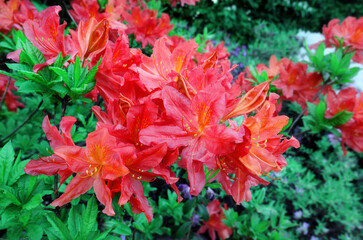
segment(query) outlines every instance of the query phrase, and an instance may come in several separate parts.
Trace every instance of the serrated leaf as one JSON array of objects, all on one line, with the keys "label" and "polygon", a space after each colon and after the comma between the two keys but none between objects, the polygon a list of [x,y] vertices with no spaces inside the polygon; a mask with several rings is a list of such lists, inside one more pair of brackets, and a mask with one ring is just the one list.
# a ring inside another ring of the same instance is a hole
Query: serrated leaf
[{"label": "serrated leaf", "polygon": [[32,69],[32,67],[28,65],[24,64],[14,63],[6,63],[6,66],[10,69],[14,71],[22,71],[33,72]]}]

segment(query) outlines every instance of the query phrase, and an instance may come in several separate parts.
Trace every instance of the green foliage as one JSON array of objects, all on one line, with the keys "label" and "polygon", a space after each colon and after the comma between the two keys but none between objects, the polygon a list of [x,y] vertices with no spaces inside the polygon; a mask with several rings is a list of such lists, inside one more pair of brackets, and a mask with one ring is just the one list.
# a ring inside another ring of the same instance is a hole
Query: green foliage
[{"label": "green foliage", "polygon": [[317,47],[315,54],[312,53],[306,45],[305,48],[309,57],[310,61],[308,64],[310,65],[317,71],[324,74],[326,77],[325,81],[328,82],[341,85],[352,82],[351,79],[359,72],[360,68],[356,67],[350,68],[351,59],[355,52],[349,52],[349,49],[343,48],[339,48],[335,51],[326,55],[324,55],[325,46],[323,42]]},{"label": "green foliage", "polygon": [[[70,60],[70,56],[63,57],[60,52],[55,62],[49,66],[45,62],[43,54],[24,37],[20,35],[13,41],[13,46],[11,46],[8,40],[9,47],[22,50],[19,57],[19,63],[7,63],[6,66],[14,72],[10,73],[0,69],[0,73],[11,77],[18,80],[15,85],[19,87],[18,92],[23,93],[37,93],[43,96],[60,99],[70,99],[74,101],[78,99],[81,99],[86,102],[91,101],[81,96],[93,90],[95,83],[94,77],[102,60],[101,58],[96,65],[89,70],[87,65],[83,62],[82,63],[77,55],[74,63],[70,63],[67,69],[63,67],[65,63]],[[34,68],[44,64],[46,65],[37,72],[33,72]]]},{"label": "green foliage", "polygon": [[335,127],[339,126],[344,124],[352,118],[353,114],[354,113],[344,110],[336,114],[336,115],[329,119],[325,118],[325,113],[327,106],[325,100],[321,100],[318,105],[312,104],[314,103],[307,102],[308,110],[308,115],[303,117],[304,126],[303,131],[310,130],[312,134],[317,133],[324,131],[331,131],[336,132]]},{"label": "green foliage", "polygon": [[0,212],[1,216],[0,223],[0,229],[6,230],[5,236],[9,239],[18,239],[28,237],[31,239],[41,239],[43,232],[42,223],[44,210],[42,210],[41,204],[43,201],[42,196],[51,192],[43,189],[44,183],[36,177],[27,175],[23,171],[26,161],[20,161],[21,153],[19,153],[14,162],[15,154],[11,142],[8,142],[0,151]]}]

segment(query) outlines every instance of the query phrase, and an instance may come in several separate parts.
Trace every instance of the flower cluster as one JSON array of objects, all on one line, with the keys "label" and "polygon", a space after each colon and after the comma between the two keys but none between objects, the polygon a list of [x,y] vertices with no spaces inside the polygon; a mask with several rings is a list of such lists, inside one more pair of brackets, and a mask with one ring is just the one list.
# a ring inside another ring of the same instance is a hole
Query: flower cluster
[{"label": "flower cluster", "polygon": [[[273,80],[271,84],[275,86],[279,91],[282,100],[296,102],[304,109],[307,101],[316,103],[320,100],[316,96],[323,81],[323,79],[319,72],[307,72],[308,65],[300,62],[294,64],[291,60],[284,58],[278,61],[274,55],[270,57],[269,67],[263,64],[256,65],[256,71],[260,74],[264,71],[268,74],[268,79]],[[252,88],[251,80],[255,82],[257,80],[252,75],[248,67],[245,72],[242,72],[238,77],[238,83],[245,92]]]},{"label": "flower cluster", "polygon": [[[216,199],[214,200],[208,204],[207,209],[209,215],[209,219],[207,222],[203,221],[203,225],[198,231],[198,233],[203,233],[208,230],[210,236],[212,240],[216,240],[216,231],[219,237],[219,238],[223,240],[229,238],[232,233],[232,229],[226,226],[222,221],[222,220],[226,218],[221,207],[220,206],[220,202]],[[225,203],[223,208],[227,209],[227,207]]]},{"label": "flower cluster", "polygon": [[339,39],[343,39],[343,47],[350,46],[355,53],[352,59],[354,61],[363,64],[363,17],[357,19],[354,17],[348,17],[342,21],[340,25],[340,19],[334,19],[329,22],[328,25],[323,27],[323,33],[325,38],[324,42],[327,47],[340,47],[341,43],[340,43]]},{"label": "flower cluster", "polygon": [[325,113],[325,117],[330,118],[334,117],[335,115],[344,110],[354,113],[352,117],[349,121],[344,124],[336,127],[341,131],[342,139],[341,144],[345,155],[347,152],[344,146],[344,143],[355,151],[359,152],[363,152],[363,94],[358,92],[353,88],[348,88],[340,90],[338,94],[333,90],[330,87],[327,96],[327,110]]},{"label": "flower cluster", "polygon": [[[96,100],[99,94],[104,101],[104,110],[95,105],[92,110],[98,120],[96,130],[88,134],[85,147],[76,146],[71,137],[71,128],[77,120],[69,115],[61,119],[59,130],[50,124],[48,116],[44,118],[42,127],[54,154],[29,161],[25,168],[25,172],[32,175],[60,175],[60,184],[71,178],[62,195],[52,202],[52,206],[62,206],[93,188],[97,198],[105,207],[103,212],[108,215],[115,215],[111,200],[117,196],[119,205],[129,203],[135,213],[144,213],[149,222],[153,218],[152,210],[143,191],[142,181],[150,182],[158,177],[164,179],[178,195],[178,200],[182,201],[177,184],[178,178],[171,168],[173,164],[187,170],[190,186],[189,195],[198,195],[208,181],[218,181],[224,190],[238,203],[251,200],[250,187],[261,183],[267,186],[269,182],[262,178],[270,172],[279,172],[287,163],[282,155],[290,146],[299,147],[299,142],[293,137],[288,139],[279,133],[288,124],[288,116],[278,116],[276,109],[277,95],[272,93],[267,97],[271,81],[266,81],[252,88],[247,92],[242,92],[239,84],[232,84],[233,77],[231,71],[237,66],[230,66],[229,55],[222,42],[215,47],[209,42],[203,52],[197,52],[198,46],[194,40],[187,41],[180,37],[165,37],[172,27],[166,14],[156,19],[157,12],[139,7],[134,1],[110,1],[102,12],[96,0],[76,0],[71,3],[73,9],[71,13],[78,25],[75,30],[70,29],[69,34],[65,34],[66,23],[61,24],[59,14],[61,7],[52,6],[23,21],[22,27],[25,35],[44,57],[44,61],[33,66],[34,74],[48,68],[61,56],[66,60],[60,67],[51,69],[60,73],[61,85],[70,85],[70,81],[78,81],[68,76],[64,69],[73,67],[72,72],[82,71],[74,67],[76,63],[91,67],[98,65],[95,87],[88,97]],[[130,48],[128,34],[132,33],[145,47],[147,43],[154,46],[152,56],[145,56],[141,50]],[[7,55],[18,63],[23,57],[21,49]],[[212,178],[206,178],[205,169],[214,173]],[[233,120],[236,116],[244,119],[238,123]],[[219,232],[220,236],[225,237],[229,234]],[[122,21],[126,19],[127,27]]]}]

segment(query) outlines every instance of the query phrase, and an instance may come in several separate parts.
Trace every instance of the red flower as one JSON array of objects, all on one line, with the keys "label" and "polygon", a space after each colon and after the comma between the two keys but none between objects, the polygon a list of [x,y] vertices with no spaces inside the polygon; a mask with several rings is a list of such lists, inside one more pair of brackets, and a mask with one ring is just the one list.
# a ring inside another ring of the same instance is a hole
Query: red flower
[{"label": "red flower", "polygon": [[[17,101],[20,99],[20,97],[15,96],[12,91],[17,90],[17,87],[14,86],[14,80],[11,80],[7,89],[4,101],[6,105],[8,110],[11,111],[16,112],[18,107],[24,107],[24,104]],[[0,74],[0,98],[3,96],[8,80],[9,77],[4,75]],[[0,107],[1,109],[1,105]]]},{"label": "red flower", "polygon": [[[297,63],[295,64],[291,61],[285,58],[279,61],[280,70],[279,71],[279,78],[273,81],[273,85],[282,90],[282,100],[295,101],[300,104],[302,108],[306,108],[306,101],[312,102],[312,100],[315,95],[319,90],[319,86],[323,80],[322,76],[317,72],[307,73],[307,65],[302,63]],[[313,102],[318,102],[317,97]]]},{"label": "red flower", "polygon": [[[281,154],[291,146],[298,148],[300,143],[293,137],[289,140],[285,139],[280,141],[283,136],[278,134],[288,122],[288,117],[284,116],[275,116],[275,105],[267,101],[258,112],[255,116],[246,118],[242,126],[238,127],[235,122],[230,121],[231,126],[238,131],[245,132],[243,142],[237,145],[236,149],[231,153],[219,156],[218,163],[219,167],[222,171],[217,178],[225,191],[233,197],[237,204],[243,201],[250,201],[252,196],[250,190],[250,186],[256,186],[259,182],[265,185],[269,183],[258,176],[265,175],[271,171],[280,171],[282,167],[286,166],[286,160]],[[230,175],[235,173],[232,184]]]},{"label": "red flower", "polygon": [[[207,230],[212,240],[216,240],[216,231],[219,237],[219,238],[223,240],[229,238],[233,231],[233,230],[225,225],[222,220],[226,218],[221,207],[220,208],[220,204],[219,200],[216,199],[214,200],[208,204],[207,209],[209,215],[209,219],[207,222],[203,221],[203,226],[199,229],[197,233],[199,234],[203,233]],[[227,209],[227,207],[225,204],[224,208]]]},{"label": "red flower", "polygon": [[350,46],[355,51],[355,55],[353,56],[352,60],[363,64],[363,17],[357,19],[354,17],[348,17],[339,25],[340,19],[334,19],[329,22],[327,28],[324,24],[323,32],[325,39],[325,45],[328,47],[334,46],[339,48],[339,42],[335,37],[343,38],[343,47]]},{"label": "red flower", "polygon": [[225,101],[225,89],[218,84],[214,84],[200,91],[191,100],[174,88],[168,86],[163,89],[162,93],[162,97],[167,116],[169,120],[167,125],[153,125],[140,131],[140,141],[144,144],[149,145],[164,142],[168,144],[169,148],[174,149],[185,146],[182,152],[182,158],[178,165],[187,168],[189,181],[191,186],[190,194],[197,195],[203,188],[205,181],[205,175],[203,171],[203,163],[214,160],[215,154],[219,154],[228,153],[234,150],[234,143],[242,141],[242,136],[237,132],[224,126],[218,124],[225,111],[226,102]]},{"label": "red flower", "polygon": [[92,18],[84,24],[81,20],[76,31],[72,30],[69,30],[72,36],[72,41],[73,39],[74,44],[78,51],[78,56],[82,59],[87,60],[87,58],[92,59],[92,56],[96,55],[104,50],[108,41],[109,22],[105,19],[98,22],[95,18]]},{"label": "red flower", "polygon": [[[27,174],[34,175],[41,175],[41,174],[49,176],[59,174],[61,178],[59,187],[73,172],[68,166],[65,160],[61,157],[54,153],[51,157],[41,157],[37,160],[33,159],[34,160],[29,161],[24,170]],[[62,132],[62,136],[56,127],[50,124],[48,116],[46,116],[43,121],[42,126],[44,132],[47,138],[52,149],[61,146],[75,146],[71,137],[71,133],[70,132],[73,125],[77,120],[73,117],[63,117],[60,123],[60,129]]]},{"label": "red flower", "polygon": [[157,11],[146,9],[143,10],[139,7],[135,7],[130,14],[126,12],[124,13],[124,17],[128,24],[128,28],[126,31],[127,34],[135,34],[135,40],[138,42],[142,42],[142,46],[144,49],[148,43],[153,47],[157,39],[167,35],[169,31],[173,28],[173,25],[170,25],[170,20],[169,15],[165,14],[161,14],[161,18],[157,19]]},{"label": "red flower", "polygon": [[125,144],[116,144],[116,137],[110,136],[106,128],[101,128],[89,134],[86,140],[86,148],[82,148],[77,146],[60,146],[55,148],[54,152],[65,160],[71,170],[77,174],[66,187],[63,194],[51,204],[54,207],[63,205],[85,193],[93,187],[97,198],[106,208],[102,211],[106,214],[111,216],[115,214],[112,207],[112,198],[110,188],[106,185],[106,181],[113,181],[122,176],[126,175],[130,171],[125,166],[121,157],[121,154],[125,154],[125,152],[133,152],[133,147]]},{"label": "red flower", "polygon": [[174,74],[180,74],[185,75],[190,61],[193,55],[196,51],[198,47],[194,40],[184,42],[179,45],[171,52],[166,45],[167,39],[163,38],[156,41],[155,46],[153,49],[153,53],[151,57],[144,57],[141,67],[137,69],[140,75],[140,80],[150,92],[156,89],[161,88],[172,81],[177,78]]},{"label": "red flower", "polygon": [[345,156],[347,152],[343,144],[345,144],[357,152],[363,152],[363,95],[361,92],[358,98],[357,91],[353,88],[342,89],[337,95],[330,87],[327,97],[327,108],[325,116],[329,118],[344,110],[351,112],[353,112],[353,117],[349,121],[342,125],[336,127],[341,130],[342,138],[342,142],[341,144]]},{"label": "red flower", "polygon": [[46,59],[46,63],[42,64],[36,65],[33,70],[38,70],[46,65],[51,64],[55,61],[59,54],[61,52],[63,57],[67,55],[72,55],[76,52],[72,48],[71,40],[69,35],[65,37],[64,32],[66,26],[66,22],[61,25],[59,23],[60,18],[58,14],[61,10],[61,6],[53,6],[47,8],[38,14],[43,18],[32,20],[27,20],[24,24],[24,32],[33,45],[37,47],[42,53]]}]

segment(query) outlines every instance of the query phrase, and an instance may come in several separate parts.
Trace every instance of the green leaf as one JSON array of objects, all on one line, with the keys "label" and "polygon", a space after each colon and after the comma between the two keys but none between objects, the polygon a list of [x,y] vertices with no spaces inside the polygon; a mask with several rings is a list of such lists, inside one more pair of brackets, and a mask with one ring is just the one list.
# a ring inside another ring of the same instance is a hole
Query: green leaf
[{"label": "green leaf", "polygon": [[15,191],[15,189],[5,186],[2,186],[1,188],[0,186],[0,191],[4,192],[3,193],[3,197],[11,201],[14,205],[19,206],[21,206],[21,203],[17,197]]},{"label": "green leaf", "polygon": [[324,120],[324,118],[325,112],[327,107],[325,101],[321,100],[316,107],[316,110],[315,108],[317,119],[321,122],[325,121]]},{"label": "green leaf", "polygon": [[81,215],[75,210],[75,206],[73,204],[69,213],[67,221],[67,225],[71,235],[74,236],[75,236],[78,234],[79,234],[81,226]]},{"label": "green leaf", "polygon": [[213,189],[220,189],[222,185],[220,183],[214,182],[216,183],[207,183],[206,182],[205,187],[209,187]]},{"label": "green leaf", "polygon": [[68,74],[64,69],[58,67],[54,67],[50,66],[49,69],[59,76],[60,76],[63,82],[69,87],[71,87]]},{"label": "green leaf", "polygon": [[267,220],[263,221],[262,221],[257,224],[256,228],[255,228],[257,232],[261,233],[266,231],[268,228],[270,224],[269,221],[265,221]]},{"label": "green leaf", "polygon": [[331,118],[329,119],[325,119],[325,122],[330,125],[334,127],[342,125],[349,121],[353,116],[353,113],[345,110],[343,110],[335,115]]},{"label": "green leaf", "polygon": [[11,73],[1,70],[0,69],[0,74],[2,74],[18,80],[25,80],[20,76],[19,76],[16,74]]},{"label": "green leaf", "polygon": [[12,168],[12,173],[9,177],[8,181],[8,185],[11,186],[23,175],[25,174],[24,170],[25,166],[27,163],[27,161],[22,161],[20,160],[21,156],[21,150],[18,155]]},{"label": "green leaf", "polygon": [[32,72],[28,71],[22,71],[18,70],[17,73],[23,76],[29,80],[33,81],[39,84],[44,85],[45,85],[46,87],[47,83],[46,79],[45,79],[40,75],[36,73],[31,71]]},{"label": "green leaf", "polygon": [[95,199],[94,194],[88,202],[87,205],[85,212],[82,215],[82,232],[81,232],[83,236],[87,236],[89,232],[90,232],[97,229],[97,220],[98,210],[97,203]]},{"label": "green leaf", "polygon": [[263,188],[261,189],[256,193],[254,195],[255,202],[258,204],[261,204],[263,201],[265,196],[266,190],[267,189]]},{"label": "green leaf", "polygon": [[54,230],[58,232],[61,236],[59,239],[70,240],[74,239],[71,236],[69,231],[60,219],[55,216],[54,213],[49,213],[51,214],[47,214],[46,217],[48,221],[52,226]]},{"label": "green leaf", "polygon": [[29,224],[25,226],[25,230],[27,235],[30,239],[31,240],[38,240],[42,239],[43,233],[43,227],[41,225],[37,224]]},{"label": "green leaf", "polygon": [[75,60],[74,67],[73,77],[74,81],[74,86],[78,87],[78,84],[80,79],[81,69],[81,65],[78,55],[77,55]]},{"label": "green leaf", "polygon": [[114,227],[113,232],[120,235],[124,235],[127,236],[132,235],[132,231],[130,227],[125,224],[121,222],[117,222],[119,223],[114,224]]},{"label": "green leaf", "polygon": [[11,142],[9,142],[1,149],[0,154],[0,185],[6,185],[8,181],[9,175],[11,171],[13,162],[14,162],[14,157],[15,155]]},{"label": "green leaf", "polygon": [[40,206],[43,201],[42,196],[42,194],[40,193],[38,193],[34,195],[27,203],[22,206],[23,209],[30,210],[39,206]]},{"label": "green leaf", "polygon": [[190,227],[191,223],[192,222],[188,221],[184,223],[178,228],[178,229],[175,234],[175,238],[181,239],[185,237],[188,232],[188,231],[191,226]]},{"label": "green leaf", "polygon": [[10,69],[14,71],[20,71],[33,72],[32,67],[28,65],[24,64],[14,63],[6,63],[6,66]]},{"label": "green leaf", "polygon": [[255,229],[260,221],[260,219],[258,215],[259,214],[254,213],[253,215],[252,213],[251,220],[251,224],[252,228],[253,228]]},{"label": "green leaf", "polygon": [[17,91],[23,93],[28,93],[41,92],[45,92],[47,90],[44,86],[34,82],[30,81],[26,81],[20,82],[22,81],[19,81],[15,82],[15,85],[19,87]]},{"label": "green leaf", "polygon": [[109,229],[108,229],[97,236],[97,237],[91,239],[98,240],[102,240],[106,239],[107,235],[114,229],[111,228]]},{"label": "green leaf", "polygon": [[27,41],[27,42],[23,44],[23,48],[24,50],[30,58],[32,60],[33,66],[37,64],[43,63],[45,62],[45,58],[41,51],[33,45],[29,42],[31,41]]},{"label": "green leaf", "polygon": [[102,62],[102,56],[99,61],[97,63],[87,74],[85,78],[84,83],[87,84],[91,82],[92,81],[94,81],[94,77],[96,74],[97,73],[99,64]]},{"label": "green leaf", "polygon": [[66,94],[67,96],[68,90],[69,92],[68,88],[63,85],[63,83],[59,83],[55,85],[50,88],[55,91],[61,98],[64,98],[65,96]]}]

